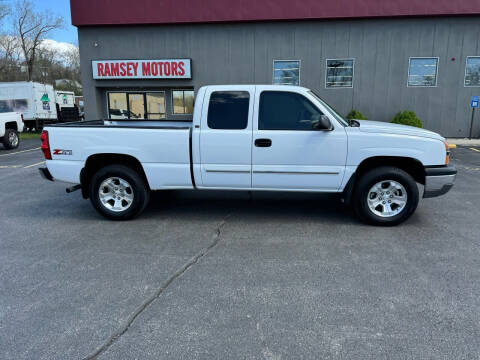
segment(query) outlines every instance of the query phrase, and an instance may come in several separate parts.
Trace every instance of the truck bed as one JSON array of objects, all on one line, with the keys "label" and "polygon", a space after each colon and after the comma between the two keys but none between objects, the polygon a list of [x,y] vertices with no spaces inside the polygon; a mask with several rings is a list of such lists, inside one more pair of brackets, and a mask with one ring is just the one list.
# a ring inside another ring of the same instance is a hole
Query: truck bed
[{"label": "truck bed", "polygon": [[192,188],[190,168],[190,134],[191,126],[180,125],[174,126],[157,121],[94,120],[50,125],[46,126],[52,151],[52,160],[48,161],[48,167],[53,177],[58,180],[75,183],[80,183],[80,173],[88,159],[92,156],[100,156],[104,154],[114,154],[134,157],[140,161],[152,190],[175,188]]}]

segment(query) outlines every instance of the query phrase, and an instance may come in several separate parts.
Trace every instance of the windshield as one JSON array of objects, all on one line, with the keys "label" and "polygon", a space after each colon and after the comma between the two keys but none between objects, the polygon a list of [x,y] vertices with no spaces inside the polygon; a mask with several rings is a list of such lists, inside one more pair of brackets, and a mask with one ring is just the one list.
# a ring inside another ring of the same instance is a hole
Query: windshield
[{"label": "windshield", "polygon": [[335,118],[339,123],[346,127],[347,126],[349,126],[348,122],[340,115],[339,115],[337,111],[336,111],[330,106],[325,102],[317,95],[312,91],[309,91],[309,93],[315,97],[322,105],[326,107],[329,111]]}]

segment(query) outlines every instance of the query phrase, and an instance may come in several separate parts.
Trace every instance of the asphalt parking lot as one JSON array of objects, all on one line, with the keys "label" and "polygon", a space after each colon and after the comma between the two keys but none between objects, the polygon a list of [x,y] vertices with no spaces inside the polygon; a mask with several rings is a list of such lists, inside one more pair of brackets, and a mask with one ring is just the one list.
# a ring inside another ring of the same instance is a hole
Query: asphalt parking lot
[{"label": "asphalt parking lot", "polygon": [[155,194],[149,207],[139,219],[129,222],[112,222],[101,219],[80,193],[65,194],[65,184],[48,182],[41,179],[37,170],[42,161],[38,140],[24,141],[21,148],[13,151],[0,150],[0,359],[429,359],[480,359],[480,148],[464,147],[453,151],[459,174],[456,186],[447,196],[422,201],[416,213],[407,223],[395,228],[380,228],[363,225],[334,198],[315,195],[174,192]]}]

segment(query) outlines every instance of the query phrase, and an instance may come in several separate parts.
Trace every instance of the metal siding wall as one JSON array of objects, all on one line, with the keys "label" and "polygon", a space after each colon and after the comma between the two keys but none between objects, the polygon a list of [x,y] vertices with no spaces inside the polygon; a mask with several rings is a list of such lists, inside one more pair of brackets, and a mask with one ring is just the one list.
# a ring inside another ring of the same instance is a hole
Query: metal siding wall
[{"label": "metal siding wall", "polygon": [[[177,87],[194,86],[197,90],[201,85],[237,83],[272,83],[273,60],[301,60],[301,84],[314,90],[343,115],[355,107],[372,119],[389,122],[396,113],[407,109],[414,110],[423,121],[426,128],[441,132],[445,136],[467,136],[470,122],[469,100],[471,95],[480,95],[480,88],[463,88],[466,56],[479,55],[479,17],[438,18],[317,21],[270,23],[164,25],[154,26],[92,27],[79,28],[81,59],[87,118],[106,117],[105,88],[118,88],[153,89],[157,87]],[[192,80],[158,80],[93,81],[91,71],[91,59],[145,59],[186,57],[192,59]],[[407,79],[409,57],[439,57],[437,88],[407,88]],[[354,89],[325,89],[326,58],[355,58]],[[480,135],[480,114],[473,134]],[[99,43],[98,47],[92,46],[95,41]]]}]

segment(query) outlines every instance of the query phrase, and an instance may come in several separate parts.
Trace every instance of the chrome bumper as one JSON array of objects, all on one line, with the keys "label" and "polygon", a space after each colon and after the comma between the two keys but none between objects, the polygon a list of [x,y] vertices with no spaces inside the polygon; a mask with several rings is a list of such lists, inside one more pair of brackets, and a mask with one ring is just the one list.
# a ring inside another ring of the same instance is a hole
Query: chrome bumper
[{"label": "chrome bumper", "polygon": [[424,193],[423,198],[430,198],[440,196],[445,194],[452,188],[454,184],[456,179],[457,171],[454,166],[450,165],[451,166],[431,167],[425,169],[426,173],[426,177]]}]

